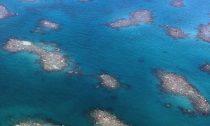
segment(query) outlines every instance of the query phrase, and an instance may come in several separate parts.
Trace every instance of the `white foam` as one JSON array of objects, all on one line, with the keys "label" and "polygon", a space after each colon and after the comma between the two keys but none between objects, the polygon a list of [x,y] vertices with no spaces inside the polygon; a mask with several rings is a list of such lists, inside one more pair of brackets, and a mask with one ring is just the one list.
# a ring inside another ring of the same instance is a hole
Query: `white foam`
[{"label": "white foam", "polygon": [[26,46],[32,45],[33,44],[29,41],[22,41],[22,44]]}]

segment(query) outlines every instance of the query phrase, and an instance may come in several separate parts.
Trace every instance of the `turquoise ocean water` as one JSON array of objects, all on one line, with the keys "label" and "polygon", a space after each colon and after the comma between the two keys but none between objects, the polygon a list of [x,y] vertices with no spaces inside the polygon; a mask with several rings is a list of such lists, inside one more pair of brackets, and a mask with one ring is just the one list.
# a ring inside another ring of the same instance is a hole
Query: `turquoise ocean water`
[{"label": "turquoise ocean water", "polygon": [[[64,72],[57,72],[51,73],[43,71],[37,61],[38,57],[27,53],[19,53],[13,54],[0,50],[0,126],[8,126],[19,120],[26,118],[41,118],[52,120],[63,124],[67,126],[89,126],[93,125],[88,115],[90,110],[97,108],[105,109],[114,113],[127,123],[136,126],[206,126],[210,124],[210,117],[194,117],[182,114],[176,106],[180,106],[191,107],[190,102],[182,97],[177,97],[165,94],[160,91],[159,83],[152,71],[155,68],[159,68],[169,71],[175,72],[186,77],[209,101],[210,99],[210,75],[199,70],[199,66],[204,63],[210,62],[210,44],[196,39],[195,37],[199,24],[207,24],[210,20],[208,15],[210,2],[209,0],[186,0],[186,7],[178,9],[170,6],[168,0],[94,0],[86,3],[82,3],[77,0],[37,0],[37,2],[20,2],[20,0],[1,0],[0,4],[7,6],[9,10],[18,14],[18,16],[11,17],[0,21],[0,42],[2,46],[9,38],[16,38],[29,40],[35,42],[54,42],[73,63],[79,66],[82,72],[82,76],[72,76],[68,75]],[[129,13],[139,9],[148,9],[152,11],[154,16],[154,22],[150,25],[143,25],[117,30],[112,29],[104,25],[108,22],[124,17],[128,17]],[[118,78],[120,82],[128,85],[128,88],[124,88],[114,91],[108,91],[102,88],[96,88],[99,83],[97,77],[101,72],[106,72]],[[42,19],[48,19],[57,22],[61,25],[61,29],[57,31],[50,31],[43,35],[30,32],[37,27],[38,23]],[[176,40],[166,35],[160,25],[169,25],[179,27],[191,34],[190,38],[182,40]],[[162,105],[168,102],[172,104],[172,108],[168,109]]]}]

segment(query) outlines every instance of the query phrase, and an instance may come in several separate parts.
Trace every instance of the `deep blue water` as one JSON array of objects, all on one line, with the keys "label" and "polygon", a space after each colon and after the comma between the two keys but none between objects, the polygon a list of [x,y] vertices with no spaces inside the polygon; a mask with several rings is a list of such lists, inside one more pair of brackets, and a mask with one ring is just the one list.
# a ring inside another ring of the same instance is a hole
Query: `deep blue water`
[{"label": "deep blue water", "polygon": [[[82,3],[77,0],[39,0],[34,3],[24,3],[17,0],[1,0],[0,3],[6,5],[10,11],[18,13],[18,15],[4,20],[0,20],[0,42],[2,46],[8,39],[12,37],[29,40],[35,42],[55,42],[67,57],[75,64],[79,65],[83,74],[80,76],[72,76],[68,75],[64,72],[49,73],[42,70],[40,64],[36,63],[37,57],[31,54],[25,53],[10,54],[1,49],[0,54],[0,126],[7,126],[17,121],[28,117],[35,118],[49,118],[56,122],[59,122],[67,126],[89,126],[93,125],[89,117],[88,112],[95,108],[99,108],[108,110],[114,113],[126,122],[134,126],[206,126],[210,124],[210,117],[194,117],[182,114],[178,109],[177,106],[191,107],[190,102],[186,99],[162,93],[159,89],[159,82],[152,72],[153,68],[159,68],[177,73],[183,75],[210,101],[210,75],[199,70],[199,66],[204,63],[210,62],[210,44],[199,40],[195,38],[198,25],[208,23],[210,19],[208,15],[210,2],[209,0],[186,0],[186,7],[179,9],[170,6],[168,0],[97,0],[86,3]],[[117,30],[112,29],[104,25],[108,22],[124,17],[128,17],[129,13],[139,9],[149,9],[153,11],[154,17],[154,22],[150,25],[143,25]],[[126,84],[130,88],[124,88],[114,91],[108,91],[102,88],[96,88],[99,83],[96,77],[104,71],[118,78],[122,83]],[[59,31],[50,31],[43,35],[30,32],[37,27],[38,23],[40,19],[48,19],[60,23],[62,27]],[[170,25],[179,27],[192,35],[189,39],[180,40],[176,40],[166,35],[160,25]],[[173,107],[169,109],[162,106],[167,102],[172,103]]]}]

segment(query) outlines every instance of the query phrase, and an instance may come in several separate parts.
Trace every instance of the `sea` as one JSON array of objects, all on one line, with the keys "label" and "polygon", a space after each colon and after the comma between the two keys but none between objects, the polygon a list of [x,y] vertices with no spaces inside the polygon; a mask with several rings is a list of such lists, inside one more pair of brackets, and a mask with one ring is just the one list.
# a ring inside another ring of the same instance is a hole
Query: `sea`
[{"label": "sea", "polygon": [[[88,2],[81,2],[78,0],[37,0],[33,2],[24,2],[20,0],[0,0],[0,4],[5,5],[9,11],[17,15],[0,20],[0,43],[1,47],[0,52],[0,126],[12,126],[17,122],[26,119],[34,119],[47,120],[68,126],[94,126],[94,121],[90,116],[90,112],[95,109],[102,109],[114,114],[121,120],[127,124],[133,126],[206,126],[210,125],[210,116],[194,116],[182,113],[179,109],[180,106],[187,108],[192,108],[190,101],[184,97],[176,96],[162,92],[160,88],[160,83],[154,73],[154,69],[160,69],[178,74],[183,76],[205,97],[210,101],[210,75],[204,72],[199,69],[202,64],[210,62],[210,43],[205,42],[197,38],[197,30],[200,24],[207,24],[210,20],[209,11],[210,13],[210,0],[185,0],[185,6],[181,8],[175,8],[170,5],[170,0],[91,0]],[[25,52],[15,53],[9,53],[3,49],[4,44],[11,38],[31,41],[35,43],[55,43],[66,57],[73,65],[71,66],[79,68],[80,74],[75,75],[69,74],[65,71],[51,72],[47,72],[43,70],[41,65],[38,61],[39,57],[33,54]],[[114,29],[107,26],[107,24],[118,19],[125,18],[129,18],[129,14],[140,9],[147,9],[152,11],[154,19],[152,24],[145,24],[119,29]],[[108,90],[100,86],[100,82],[98,76],[103,73],[107,73],[117,78],[119,82],[125,86],[116,90]],[[59,30],[48,30],[43,34],[33,32],[37,27],[41,19],[45,19],[59,23],[61,27]],[[164,25],[178,27],[189,34],[189,38],[177,40],[167,35],[162,27]],[[170,103],[172,107],[168,108],[164,107],[164,103]]]}]

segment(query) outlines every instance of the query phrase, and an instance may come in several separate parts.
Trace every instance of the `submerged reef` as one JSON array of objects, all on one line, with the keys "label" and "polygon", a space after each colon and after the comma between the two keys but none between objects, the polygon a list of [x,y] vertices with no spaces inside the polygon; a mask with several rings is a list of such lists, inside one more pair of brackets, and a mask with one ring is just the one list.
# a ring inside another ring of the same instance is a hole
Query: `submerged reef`
[{"label": "submerged reef", "polygon": [[18,122],[19,123],[12,125],[15,126],[63,126],[65,125],[60,125],[45,121],[41,121],[27,120],[28,121],[24,121]]},{"label": "submerged reef", "polygon": [[210,64],[206,63],[208,64],[205,64],[201,65],[200,69],[205,72],[209,73],[210,75]]},{"label": "submerged reef", "polygon": [[43,27],[44,28],[56,30],[59,29],[60,25],[57,23],[47,20],[41,20],[40,23],[40,27]]},{"label": "submerged reef", "polygon": [[11,39],[5,44],[4,49],[10,52],[19,52],[24,51],[33,53],[39,56],[40,58],[41,64],[43,65],[43,69],[47,71],[58,71],[63,69],[67,66],[67,62],[65,57],[58,51],[49,51],[32,43],[33,42],[28,41],[13,39]]},{"label": "submerged reef", "polygon": [[202,40],[208,42],[210,42],[210,23],[206,24],[208,25],[201,24],[198,28],[198,30],[197,37]]},{"label": "submerged reef", "polygon": [[170,3],[171,6],[175,7],[180,8],[185,6],[184,1],[185,0],[171,0]]},{"label": "submerged reef", "polygon": [[102,74],[99,76],[100,82],[101,80],[101,84],[104,88],[105,87],[109,89],[116,89],[120,87],[120,83],[116,80],[118,79],[116,79],[110,75],[106,74]]},{"label": "submerged reef", "polygon": [[94,119],[95,123],[95,125],[100,126],[127,126],[129,125],[125,124],[114,115],[106,111],[98,109],[95,110],[90,113],[90,114],[93,119]]},{"label": "submerged reef", "polygon": [[78,0],[81,2],[89,2],[91,0]]},{"label": "submerged reef", "polygon": [[206,98],[199,93],[197,89],[190,84],[185,78],[179,75],[177,75],[174,73],[167,72],[162,70],[156,70],[155,72],[157,77],[158,77],[161,82],[161,88],[166,92],[171,93],[173,94],[187,97],[192,103],[193,106],[195,110],[198,114],[205,115],[209,114],[210,110],[210,106],[209,103]]},{"label": "submerged reef", "polygon": [[33,30],[32,31],[33,33],[37,33],[44,34],[48,31],[51,30],[55,31],[60,29],[60,24],[59,24],[55,22],[44,19],[44,20],[39,21],[38,26]]},{"label": "submerged reef", "polygon": [[152,12],[148,10],[139,10],[137,11],[136,11],[130,14],[130,18],[126,19],[120,19],[113,22],[109,23],[109,26],[113,28],[120,28],[132,26],[142,24],[150,24],[153,20]]},{"label": "submerged reef", "polygon": [[38,0],[36,0],[20,0],[23,2],[34,2]]},{"label": "submerged reef", "polygon": [[167,34],[173,38],[176,39],[183,39],[188,37],[188,34],[186,33],[181,29],[176,27],[172,27],[167,25],[165,26],[164,27],[164,28]]},{"label": "submerged reef", "polygon": [[0,4],[0,19],[4,19],[8,17],[15,15],[14,14],[8,11],[8,10],[5,6]]},{"label": "submerged reef", "polygon": [[179,106],[178,105],[178,109],[184,114],[192,116],[196,116],[196,112],[193,110],[189,109]]}]

